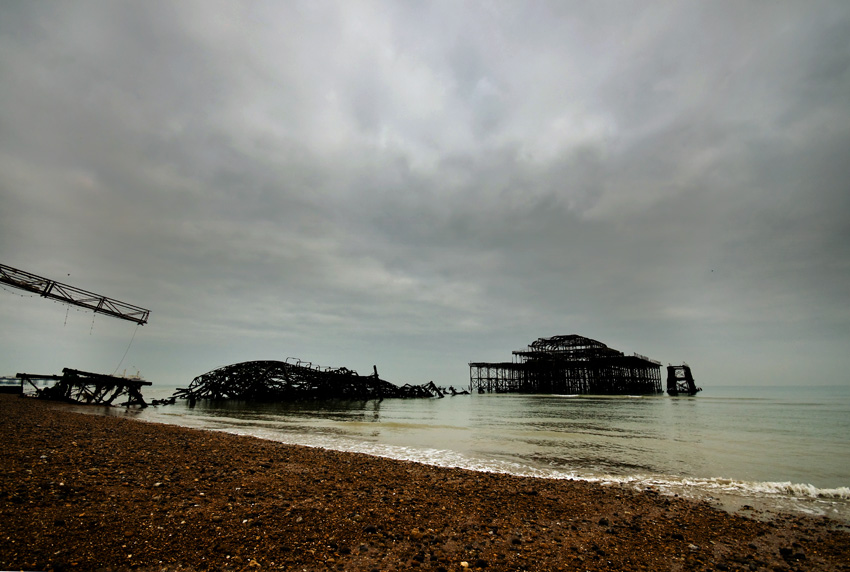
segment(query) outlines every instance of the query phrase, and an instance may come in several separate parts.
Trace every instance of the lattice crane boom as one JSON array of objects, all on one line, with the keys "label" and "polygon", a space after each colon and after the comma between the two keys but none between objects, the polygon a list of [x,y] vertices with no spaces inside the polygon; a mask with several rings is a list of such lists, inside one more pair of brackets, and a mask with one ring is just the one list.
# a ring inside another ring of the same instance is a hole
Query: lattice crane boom
[{"label": "lattice crane boom", "polygon": [[83,307],[98,313],[134,322],[140,325],[147,323],[150,311],[146,309],[111,298],[97,294],[5,265],[0,264],[0,283],[34,293],[46,298],[57,300],[68,304]]}]

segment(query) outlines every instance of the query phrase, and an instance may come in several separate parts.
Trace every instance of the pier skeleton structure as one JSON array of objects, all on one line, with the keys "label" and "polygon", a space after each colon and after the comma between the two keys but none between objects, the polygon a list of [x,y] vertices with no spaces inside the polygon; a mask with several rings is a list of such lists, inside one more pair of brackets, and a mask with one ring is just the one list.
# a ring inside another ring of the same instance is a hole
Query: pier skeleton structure
[{"label": "pier skeleton structure", "polygon": [[171,398],[154,401],[153,405],[172,404],[178,399],[186,399],[191,403],[200,399],[220,400],[227,399],[251,401],[282,402],[297,400],[344,399],[351,400],[367,400],[389,398],[413,398],[444,397],[444,392],[432,382],[426,384],[397,386],[380,378],[374,365],[372,375],[363,376],[348,368],[323,367],[293,358],[289,358],[285,361],[251,361],[224,366],[196,377],[187,389],[178,389]]},{"label": "pier skeleton structure", "polygon": [[[63,376],[23,373],[18,373],[16,377],[20,380],[20,389],[18,393],[23,394],[25,382],[30,384],[34,389],[38,398],[80,404],[111,405],[118,398],[123,396],[128,400],[121,405],[137,405],[143,407],[148,407],[141,393],[141,388],[153,384],[138,378],[119,377],[67,368],[63,368]],[[38,388],[36,381],[55,381],[53,386]]]},{"label": "pier skeleton structure", "polygon": [[661,378],[661,363],[648,357],[637,354],[627,355],[598,341],[578,335],[572,334],[538,339],[530,344],[527,349],[513,351],[513,362],[470,362],[470,390],[479,392],[516,393],[628,395],[663,393]]}]

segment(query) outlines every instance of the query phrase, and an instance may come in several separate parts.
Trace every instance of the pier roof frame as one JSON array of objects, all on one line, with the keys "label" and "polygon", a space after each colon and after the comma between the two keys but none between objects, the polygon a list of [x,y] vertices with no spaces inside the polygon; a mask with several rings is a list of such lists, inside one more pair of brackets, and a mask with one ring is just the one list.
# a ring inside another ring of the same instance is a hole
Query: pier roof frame
[{"label": "pier roof frame", "polygon": [[588,361],[621,357],[623,353],[608,346],[600,341],[575,334],[554,336],[546,338],[539,338],[530,344],[526,350],[518,350],[511,353],[527,361]]}]

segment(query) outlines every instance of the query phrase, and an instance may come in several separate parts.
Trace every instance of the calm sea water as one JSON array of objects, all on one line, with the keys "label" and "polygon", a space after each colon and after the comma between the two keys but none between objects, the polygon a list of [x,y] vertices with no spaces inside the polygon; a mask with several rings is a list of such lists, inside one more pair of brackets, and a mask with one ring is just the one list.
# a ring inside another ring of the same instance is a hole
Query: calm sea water
[{"label": "calm sea water", "polygon": [[[358,452],[437,465],[531,476],[579,479],[655,489],[663,493],[705,499],[733,511],[747,504],[761,510],[800,512],[850,521],[850,387],[774,388],[710,388],[695,397],[613,397],[487,394],[428,399],[292,404],[199,403],[192,409],[185,403],[139,411],[113,408],[109,414],[130,415],[146,420],[255,436],[287,443]],[[148,388],[145,397],[169,396],[173,388]]]}]

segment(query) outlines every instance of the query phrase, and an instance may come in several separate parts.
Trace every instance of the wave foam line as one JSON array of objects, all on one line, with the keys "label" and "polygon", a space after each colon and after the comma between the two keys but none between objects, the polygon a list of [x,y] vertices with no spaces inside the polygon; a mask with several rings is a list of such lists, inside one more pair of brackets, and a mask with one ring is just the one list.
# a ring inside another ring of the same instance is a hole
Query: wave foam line
[{"label": "wave foam line", "polygon": [[837,499],[850,500],[850,487],[826,488],[821,489],[807,483],[777,482],[755,482],[739,481],[728,479],[714,478],[712,479],[695,479],[685,480],[684,484],[720,489],[726,492],[733,492],[754,493],[766,495],[777,495],[810,498]]},{"label": "wave foam line", "polygon": [[284,434],[273,431],[266,431],[254,427],[249,430],[234,428],[224,430],[228,432],[251,435],[262,438],[295,445],[310,446],[340,451],[360,453],[381,457],[415,462],[447,468],[458,468],[482,472],[502,473],[536,478],[569,479],[606,484],[617,484],[634,487],[655,487],[661,492],[671,489],[689,488],[750,497],[774,497],[814,499],[850,500],[850,487],[820,488],[805,483],[744,481],[725,478],[684,478],[639,475],[631,476],[597,475],[582,475],[574,472],[534,467],[506,460],[473,458],[458,452],[436,449],[424,449],[373,443],[314,435]]}]

